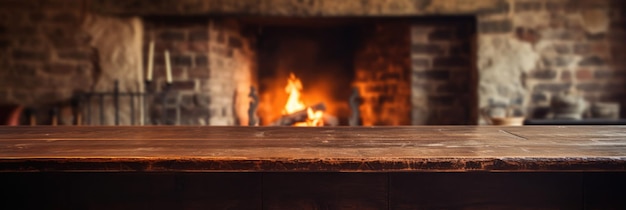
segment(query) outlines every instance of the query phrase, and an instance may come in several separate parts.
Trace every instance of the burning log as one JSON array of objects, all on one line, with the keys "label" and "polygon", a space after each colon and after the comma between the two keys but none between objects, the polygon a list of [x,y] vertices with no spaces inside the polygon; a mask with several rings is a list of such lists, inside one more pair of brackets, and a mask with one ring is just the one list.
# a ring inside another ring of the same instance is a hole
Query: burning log
[{"label": "burning log", "polygon": [[[291,114],[284,115],[279,119],[278,120],[273,122],[271,125],[278,126],[290,126],[295,124],[299,122],[305,122],[308,118],[308,112],[306,108],[305,109],[295,112]],[[319,103],[317,104],[309,107],[314,111],[325,111],[326,109],[325,105],[323,103]]]}]

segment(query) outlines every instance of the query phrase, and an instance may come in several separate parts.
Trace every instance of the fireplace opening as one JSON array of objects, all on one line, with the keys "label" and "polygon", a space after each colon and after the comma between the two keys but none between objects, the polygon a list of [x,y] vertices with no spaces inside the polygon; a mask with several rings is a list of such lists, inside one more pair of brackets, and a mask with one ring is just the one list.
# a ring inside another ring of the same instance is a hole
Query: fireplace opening
[{"label": "fireplace opening", "polygon": [[330,117],[336,125],[349,125],[350,117],[355,113],[349,102],[354,89],[358,90],[360,104],[358,110],[360,125],[460,124],[475,124],[477,116],[476,102],[475,31],[475,17],[438,17],[318,18],[249,18],[239,19],[248,29],[255,31],[260,103],[258,113],[261,125],[276,125],[285,115],[283,110],[289,94],[284,90],[292,73],[302,82],[301,101],[308,107],[324,104],[325,115]]}]

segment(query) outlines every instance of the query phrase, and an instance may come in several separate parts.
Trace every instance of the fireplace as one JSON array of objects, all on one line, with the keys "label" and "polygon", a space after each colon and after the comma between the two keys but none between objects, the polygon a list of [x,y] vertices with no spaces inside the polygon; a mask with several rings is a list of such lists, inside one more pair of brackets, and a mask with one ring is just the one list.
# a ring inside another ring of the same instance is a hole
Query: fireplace
[{"label": "fireplace", "polygon": [[[173,2],[84,0],[75,2],[47,1],[33,4],[16,1],[5,1],[0,13],[7,21],[0,22],[0,68],[6,81],[0,84],[0,101],[5,104],[18,104],[29,108],[37,124],[50,124],[49,113],[56,113],[58,124],[75,124],[77,109],[85,114],[93,104],[105,104],[101,114],[95,114],[83,124],[112,124],[237,125],[248,125],[251,86],[259,95],[257,114],[261,125],[270,125],[282,117],[287,94],[284,90],[291,72],[302,82],[302,102],[307,106],[323,104],[327,115],[336,118],[336,125],[349,125],[354,111],[349,102],[356,87],[360,125],[454,125],[483,123],[479,117],[481,108],[492,106],[516,106],[529,118],[550,104],[551,98],[564,91],[576,91],[591,103],[608,102],[624,105],[626,77],[623,59],[624,22],[621,1],[596,1],[482,0],[471,3],[454,0],[430,1],[288,1],[184,1]],[[94,99],[77,105],[74,100],[79,93],[148,93],[144,101],[119,98],[121,117],[114,120],[114,99]],[[153,81],[145,83],[151,43],[154,43]],[[170,54],[172,82],[166,80],[165,50]]]}]

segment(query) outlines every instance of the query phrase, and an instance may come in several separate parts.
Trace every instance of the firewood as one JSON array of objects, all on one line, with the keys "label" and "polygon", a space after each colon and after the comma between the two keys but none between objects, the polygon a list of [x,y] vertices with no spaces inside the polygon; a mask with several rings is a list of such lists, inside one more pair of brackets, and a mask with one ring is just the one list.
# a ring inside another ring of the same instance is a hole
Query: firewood
[{"label": "firewood", "polygon": [[[276,121],[275,121],[270,125],[279,126],[289,126],[293,125],[298,122],[303,122],[307,120],[308,116],[307,112],[308,106],[307,109],[305,109],[295,112],[291,114],[281,116],[281,118]],[[325,111],[326,109],[325,105],[323,103],[319,103],[317,104],[309,107],[314,111]]]}]

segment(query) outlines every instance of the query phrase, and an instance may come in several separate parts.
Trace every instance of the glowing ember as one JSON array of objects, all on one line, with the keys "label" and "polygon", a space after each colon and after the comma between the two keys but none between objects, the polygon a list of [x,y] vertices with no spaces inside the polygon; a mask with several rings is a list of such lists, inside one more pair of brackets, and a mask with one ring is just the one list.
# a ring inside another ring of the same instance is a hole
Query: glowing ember
[{"label": "glowing ember", "polygon": [[299,122],[293,125],[298,126],[324,126],[323,117],[324,113],[322,110],[318,110],[314,111],[311,107],[306,106],[301,99],[301,95],[302,85],[301,81],[292,73],[288,79],[288,83],[284,90],[288,93],[288,99],[283,110],[284,115],[293,113],[307,109],[307,120],[304,122]]}]

